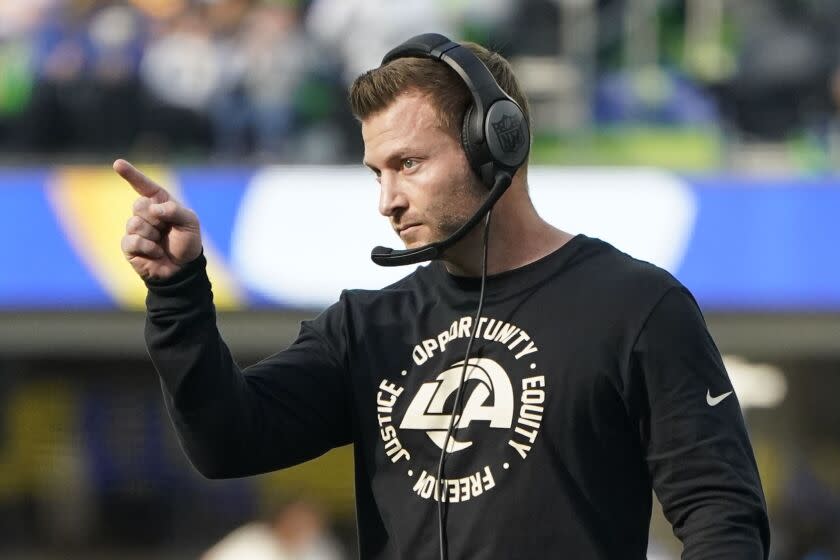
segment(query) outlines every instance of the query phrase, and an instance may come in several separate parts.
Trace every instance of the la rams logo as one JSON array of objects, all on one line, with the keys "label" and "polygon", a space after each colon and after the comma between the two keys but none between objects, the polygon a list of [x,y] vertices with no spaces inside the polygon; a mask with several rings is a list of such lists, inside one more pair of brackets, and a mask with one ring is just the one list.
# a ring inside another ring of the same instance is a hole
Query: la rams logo
[{"label": "la rams logo", "polygon": [[[483,316],[474,327],[471,316],[456,319],[446,330],[418,342],[406,357],[411,363],[408,367],[381,380],[376,395],[376,410],[385,462],[407,475],[410,490],[420,498],[440,501],[461,502],[474,499],[493,489],[518,462],[526,459],[534,448],[542,423],[546,402],[546,376],[539,370],[539,347],[526,331],[513,324]],[[449,362],[443,372],[435,371],[449,355],[461,354],[474,328],[480,355],[465,361]],[[454,461],[448,463],[444,479],[436,480],[437,463],[444,446]],[[460,414],[452,417],[456,395],[463,376]],[[447,430],[453,422],[456,429],[446,443]]]},{"label": "la rams logo", "polygon": [[[482,420],[489,422],[490,428],[511,428],[513,414],[513,393],[510,381],[506,373],[498,363],[488,358],[473,358],[468,361],[465,381],[475,380],[479,381],[465,402],[461,416],[456,418],[456,426],[460,429],[469,427],[471,422]],[[400,425],[400,429],[425,430],[428,437],[442,450],[452,415],[444,412],[444,403],[457,391],[463,370],[463,360],[439,375],[435,381],[424,383],[420,388],[411,402]],[[472,441],[459,441],[451,436],[447,448],[447,452],[459,451],[471,447]],[[492,404],[488,404],[489,397],[493,397]]]}]

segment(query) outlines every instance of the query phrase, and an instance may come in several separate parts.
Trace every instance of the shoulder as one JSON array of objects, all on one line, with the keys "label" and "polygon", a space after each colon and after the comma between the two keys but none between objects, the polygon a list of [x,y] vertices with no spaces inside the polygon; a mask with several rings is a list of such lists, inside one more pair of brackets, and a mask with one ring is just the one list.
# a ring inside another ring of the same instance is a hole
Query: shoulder
[{"label": "shoulder", "polygon": [[626,282],[642,282],[652,287],[657,286],[668,288],[682,285],[669,272],[654,264],[634,257],[618,249],[609,243],[599,239],[584,236],[581,242],[581,249],[577,251],[575,261],[585,263],[590,272],[600,275],[605,280],[609,280],[611,276],[613,281],[618,280]]},{"label": "shoulder", "polygon": [[600,301],[603,305],[635,315],[646,315],[670,290],[677,289],[687,292],[686,288],[670,273],[657,265],[636,258],[599,239],[593,238],[584,238],[579,249],[570,263],[569,273],[577,276],[578,283],[582,285],[590,300]]}]

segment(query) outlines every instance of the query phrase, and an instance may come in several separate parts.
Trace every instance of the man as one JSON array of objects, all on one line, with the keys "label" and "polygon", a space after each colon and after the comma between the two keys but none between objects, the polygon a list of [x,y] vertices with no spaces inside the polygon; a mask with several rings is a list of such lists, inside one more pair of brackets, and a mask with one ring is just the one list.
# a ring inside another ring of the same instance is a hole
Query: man
[{"label": "man", "polygon": [[[348,290],[324,313],[305,323],[292,346],[241,372],[217,332],[197,217],[127,163],[118,159],[114,167],[140,194],[121,247],[148,287],[147,346],[163,381],[165,399],[186,451],[197,468],[210,478],[251,475],[300,463],[341,445],[353,442],[361,558],[435,558],[440,539],[451,558],[645,558],[653,488],[689,558],[767,558],[769,541],[768,521],[757,470],[737,399],[696,303],[684,287],[663,270],[631,258],[599,240],[563,232],[540,219],[528,196],[526,164],[517,169],[510,187],[494,207],[486,240],[479,226],[443,252],[442,258],[379,291]],[[362,124],[366,164],[374,173],[381,189],[379,208],[409,250],[448,238],[476,213],[490,186],[469,163],[461,141],[463,117],[472,96],[457,73],[436,59],[399,57],[361,76],[351,88],[351,104]],[[498,55],[472,44],[474,51],[528,118],[526,102],[507,63]],[[479,278],[486,248],[486,286]],[[439,458],[446,457],[444,476],[437,477]],[[438,505],[446,515],[438,536]],[[484,309],[477,320],[471,316],[481,303]]]}]

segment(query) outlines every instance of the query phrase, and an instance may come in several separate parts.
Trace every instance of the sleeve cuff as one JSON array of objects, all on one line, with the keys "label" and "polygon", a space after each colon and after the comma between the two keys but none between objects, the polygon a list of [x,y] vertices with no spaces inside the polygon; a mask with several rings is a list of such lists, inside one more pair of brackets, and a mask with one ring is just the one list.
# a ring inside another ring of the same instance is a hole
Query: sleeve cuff
[{"label": "sleeve cuff", "polygon": [[199,294],[210,292],[210,283],[206,273],[206,259],[202,251],[199,256],[185,265],[171,277],[159,280],[144,280],[145,284],[148,290],[147,304],[162,298],[168,299],[175,297],[187,299],[193,299]]}]

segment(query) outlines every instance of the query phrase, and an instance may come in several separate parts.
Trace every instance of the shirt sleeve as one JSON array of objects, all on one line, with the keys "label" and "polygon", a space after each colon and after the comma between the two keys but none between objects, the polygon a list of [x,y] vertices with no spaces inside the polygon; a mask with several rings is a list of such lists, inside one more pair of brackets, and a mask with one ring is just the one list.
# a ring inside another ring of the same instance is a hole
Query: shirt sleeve
[{"label": "shirt sleeve", "polygon": [[297,338],[289,348],[243,370],[234,361],[217,328],[211,288],[205,269],[206,261],[202,256],[164,283],[148,282],[147,313],[145,332],[148,351],[160,376],[166,404],[185,452],[199,472],[210,478],[236,477],[262,473],[304,462],[352,440],[345,369],[334,348],[318,330],[319,326],[341,324],[340,307],[335,305],[316,321],[303,324]]},{"label": "shirt sleeve", "polygon": [[633,349],[634,379],[640,380],[647,404],[640,423],[641,437],[653,486],[676,536],[683,542],[683,560],[718,559],[767,559],[769,551],[769,523],[758,471],[738,400],[718,352],[696,303],[685,288],[672,288],[663,297],[649,315]]}]

